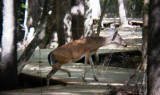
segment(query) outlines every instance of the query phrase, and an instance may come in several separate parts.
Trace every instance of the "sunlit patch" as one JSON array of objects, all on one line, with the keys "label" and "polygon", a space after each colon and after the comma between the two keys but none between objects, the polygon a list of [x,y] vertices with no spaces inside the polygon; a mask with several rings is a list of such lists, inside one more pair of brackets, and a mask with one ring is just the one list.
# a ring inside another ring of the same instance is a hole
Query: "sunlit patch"
[{"label": "sunlit patch", "polygon": [[79,15],[77,14],[84,15],[84,5],[81,3],[80,2],[77,6],[73,6],[71,9],[71,13],[74,15]]}]

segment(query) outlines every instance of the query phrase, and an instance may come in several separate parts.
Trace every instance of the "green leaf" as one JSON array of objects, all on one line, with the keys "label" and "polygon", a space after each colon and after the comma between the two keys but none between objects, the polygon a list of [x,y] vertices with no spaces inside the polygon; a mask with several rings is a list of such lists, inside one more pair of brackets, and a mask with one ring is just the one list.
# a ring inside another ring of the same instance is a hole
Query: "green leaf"
[{"label": "green leaf", "polygon": [[22,8],[27,9],[26,5],[23,3],[21,5]]}]

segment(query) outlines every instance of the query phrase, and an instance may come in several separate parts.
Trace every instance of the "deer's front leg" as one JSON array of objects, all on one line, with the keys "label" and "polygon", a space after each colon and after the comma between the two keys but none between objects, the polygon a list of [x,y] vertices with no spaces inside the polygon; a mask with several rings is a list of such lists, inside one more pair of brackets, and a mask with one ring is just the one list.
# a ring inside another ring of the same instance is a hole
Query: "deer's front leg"
[{"label": "deer's front leg", "polygon": [[85,67],[83,72],[83,76],[82,77],[83,81],[86,81],[85,76],[87,67],[86,69],[86,65],[87,66],[90,54],[90,52],[87,52],[85,56]]},{"label": "deer's front leg", "polygon": [[95,66],[94,68],[94,63],[91,56],[89,58],[90,65],[91,64],[93,76],[95,81],[98,81],[97,76],[96,78],[94,70]]},{"label": "deer's front leg", "polygon": [[98,65],[99,59],[99,55],[97,51],[96,50],[95,57],[95,64]]}]

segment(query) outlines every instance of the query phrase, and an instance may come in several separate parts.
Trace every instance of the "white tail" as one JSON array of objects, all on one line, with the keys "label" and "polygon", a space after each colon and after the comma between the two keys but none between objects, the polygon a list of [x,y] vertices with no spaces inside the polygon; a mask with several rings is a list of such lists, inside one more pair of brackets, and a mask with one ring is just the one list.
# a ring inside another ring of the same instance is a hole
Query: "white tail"
[{"label": "white tail", "polygon": [[[53,51],[49,53],[48,57],[49,63],[52,67],[52,68],[51,72],[47,75],[47,85],[49,85],[50,78],[51,78],[53,74],[54,74],[59,70],[63,71],[64,72],[68,73],[68,76],[71,77],[71,73],[68,70],[64,69],[61,68],[62,65],[71,62],[76,61],[85,56],[85,67],[88,61],[92,62],[91,63],[93,75],[95,81],[98,81],[94,73],[94,64],[91,57],[91,54],[95,52],[101,47],[109,44],[114,42],[121,45],[125,47],[127,46],[123,39],[122,38],[118,33],[117,30],[113,36],[103,37],[88,37],[78,40],[72,41],[74,42],[69,43],[57,48]],[[86,66],[84,70],[84,71],[82,79],[85,80],[86,68]]]}]

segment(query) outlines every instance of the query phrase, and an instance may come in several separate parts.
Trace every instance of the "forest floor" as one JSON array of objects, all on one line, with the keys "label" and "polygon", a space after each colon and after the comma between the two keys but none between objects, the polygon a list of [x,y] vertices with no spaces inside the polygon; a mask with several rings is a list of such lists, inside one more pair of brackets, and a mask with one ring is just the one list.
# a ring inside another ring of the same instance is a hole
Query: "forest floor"
[{"label": "forest floor", "polygon": [[[49,52],[53,50],[54,49],[39,49],[41,50],[36,50],[26,66],[24,68],[22,72],[22,77],[20,77],[21,85],[25,88],[21,88],[17,90],[5,91],[1,92],[0,94],[5,95],[51,95],[49,94],[56,95],[115,95],[113,94],[109,94],[107,93],[112,93],[111,91],[115,87],[119,89],[124,93],[122,89],[128,89],[126,93],[131,93],[134,91],[132,90],[137,91],[140,89],[140,85],[142,81],[143,75],[142,71],[138,71],[136,75],[129,83],[129,85],[124,84],[135,71],[135,68],[127,68],[119,67],[107,66],[97,65],[95,69],[96,75],[99,80],[95,82],[93,78],[92,73],[91,66],[87,64],[86,82],[82,81],[82,73],[84,69],[84,64],[80,63],[71,63],[63,65],[62,68],[68,69],[71,73],[71,77],[69,77],[66,73],[59,71],[53,76],[52,77],[50,84],[50,86],[46,86],[46,76],[50,71],[52,69],[50,65],[48,63],[47,57]],[[128,47],[126,48],[114,44],[103,47],[98,50],[99,54],[103,54],[117,52],[122,52],[139,51],[141,50],[142,36],[142,34],[141,29],[137,29],[133,28],[135,29],[125,30],[120,30],[119,33],[122,37],[127,43]],[[105,32],[101,32],[101,35],[109,35],[109,33]],[[122,95],[137,95],[139,94],[119,94]],[[22,52],[23,51],[19,51],[19,56]]]}]

